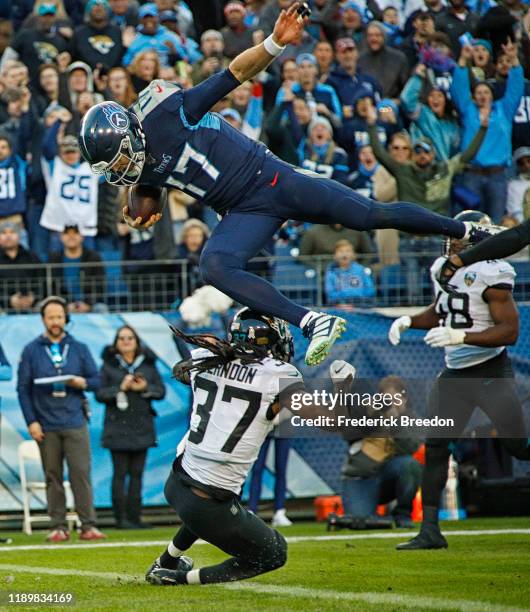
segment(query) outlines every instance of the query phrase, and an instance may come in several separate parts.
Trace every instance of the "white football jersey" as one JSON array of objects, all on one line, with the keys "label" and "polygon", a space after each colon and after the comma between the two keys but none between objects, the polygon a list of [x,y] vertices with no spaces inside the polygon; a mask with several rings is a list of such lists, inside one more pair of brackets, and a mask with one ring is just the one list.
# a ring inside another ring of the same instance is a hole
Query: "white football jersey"
[{"label": "white football jersey", "polygon": [[[272,358],[266,358],[260,363],[244,365],[238,359],[208,371],[191,373],[191,384],[193,391],[193,406],[189,431],[178,447],[177,456],[183,453],[181,465],[185,472],[194,479],[204,484],[239,494],[247,475],[258,455],[261,446],[274,425],[271,407],[280,392],[280,379],[282,392],[289,385],[285,384],[286,379],[292,379],[294,385],[303,383],[302,375],[294,366]],[[192,351],[192,358],[214,356],[207,349],[196,349]]]},{"label": "white football jersey", "polygon": [[[494,260],[478,262],[466,267],[459,268],[451,279],[449,287],[442,286],[436,279],[436,274],[446,258],[441,257],[436,259],[431,268],[431,277],[433,282],[435,294],[435,308],[440,317],[441,324],[450,328],[474,332],[479,332],[489,328],[495,324],[491,316],[488,304],[484,298],[484,292],[491,287],[497,287],[512,290],[516,274],[512,266],[503,260]],[[484,362],[501,353],[505,347],[483,347],[463,344],[445,347],[445,361],[448,368],[459,369],[470,367]]]}]

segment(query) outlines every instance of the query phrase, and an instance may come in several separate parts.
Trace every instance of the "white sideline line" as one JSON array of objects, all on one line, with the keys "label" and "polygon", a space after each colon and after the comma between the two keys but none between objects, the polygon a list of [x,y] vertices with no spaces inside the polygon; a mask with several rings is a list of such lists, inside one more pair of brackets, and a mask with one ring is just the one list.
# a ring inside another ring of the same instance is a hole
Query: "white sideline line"
[{"label": "white sideline line", "polygon": [[[116,542],[57,544],[15,545],[5,545],[0,548],[0,553],[9,552],[39,550],[68,550],[81,549],[88,550],[106,548],[116,548],[156,546],[164,546],[168,545],[168,540],[154,540],[152,541],[134,541]],[[417,530],[396,532],[351,534],[307,536],[291,536],[285,537],[288,543],[331,541],[375,539],[406,539],[417,534]],[[530,535],[530,528],[516,528],[513,529],[454,530],[444,531],[446,536],[512,535]],[[194,545],[203,545],[207,543],[199,539]]]},{"label": "white sideline line", "polygon": [[[416,609],[427,610],[453,610],[457,609],[461,612],[524,612],[524,608],[511,607],[469,600],[456,600],[401,594],[396,594],[373,592],[356,592],[334,591],[327,589],[318,589],[296,586],[274,585],[246,581],[248,582],[211,585],[217,588],[234,591],[251,591],[257,593],[279,596],[314,599],[323,599],[329,601],[354,602],[360,602],[373,605],[400,606]],[[112,572],[98,572],[83,570],[28,566],[0,564],[0,569],[14,572],[66,576],[77,576],[114,581],[121,583],[143,583],[143,577]]]}]

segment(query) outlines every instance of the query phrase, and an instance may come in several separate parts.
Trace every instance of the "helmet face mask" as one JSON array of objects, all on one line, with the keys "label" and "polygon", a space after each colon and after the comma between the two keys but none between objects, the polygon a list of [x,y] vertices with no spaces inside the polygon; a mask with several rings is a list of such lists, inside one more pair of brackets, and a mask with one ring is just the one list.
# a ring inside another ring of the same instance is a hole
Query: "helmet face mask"
[{"label": "helmet face mask", "polygon": [[145,145],[145,138],[139,121],[135,114],[127,110],[114,102],[104,102],[94,106],[86,113],[81,126],[79,142],[83,158],[88,162],[93,173],[99,175],[103,175],[110,184],[127,186],[136,184],[140,178],[146,158]]},{"label": "helmet face mask", "polygon": [[275,358],[288,363],[294,355],[294,342],[288,324],[284,321],[273,317],[269,317],[245,307],[236,313],[230,327],[228,334],[228,339],[231,343],[249,345],[263,348]]}]

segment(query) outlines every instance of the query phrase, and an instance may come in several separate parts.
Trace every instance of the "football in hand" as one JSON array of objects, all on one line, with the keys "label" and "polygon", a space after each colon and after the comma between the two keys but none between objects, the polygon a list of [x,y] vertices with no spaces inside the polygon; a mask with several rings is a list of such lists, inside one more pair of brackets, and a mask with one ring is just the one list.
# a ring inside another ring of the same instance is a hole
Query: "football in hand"
[{"label": "football in hand", "polygon": [[152,215],[163,212],[167,201],[167,189],[145,184],[138,184],[129,188],[128,199],[128,207],[129,215],[134,221],[140,216],[143,224],[150,220]]}]

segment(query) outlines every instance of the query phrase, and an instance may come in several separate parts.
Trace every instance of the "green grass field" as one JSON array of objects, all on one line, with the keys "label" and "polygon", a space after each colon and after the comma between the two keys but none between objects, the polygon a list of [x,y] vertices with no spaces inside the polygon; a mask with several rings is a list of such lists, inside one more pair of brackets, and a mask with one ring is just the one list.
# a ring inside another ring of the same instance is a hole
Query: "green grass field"
[{"label": "green grass field", "polygon": [[[444,524],[443,529],[448,535],[449,549],[440,551],[396,552],[394,545],[409,536],[407,532],[387,531],[326,533],[323,524],[299,523],[282,531],[290,539],[288,563],[284,568],[246,582],[206,587],[153,587],[143,581],[145,571],[174,533],[169,528],[129,532],[108,530],[106,544],[79,543],[74,539],[71,544],[43,546],[43,532],[28,537],[16,532],[11,545],[0,545],[0,610],[9,610],[19,606],[6,604],[7,592],[72,592],[76,598],[75,608],[86,610],[214,610],[237,611],[272,610],[458,610],[484,612],[489,610],[530,609],[530,518],[472,520]],[[197,567],[222,560],[225,555],[209,545],[196,544],[190,551]],[[476,531],[522,530],[526,533],[451,535],[451,531]]]}]

